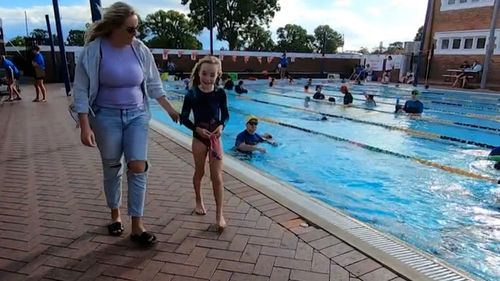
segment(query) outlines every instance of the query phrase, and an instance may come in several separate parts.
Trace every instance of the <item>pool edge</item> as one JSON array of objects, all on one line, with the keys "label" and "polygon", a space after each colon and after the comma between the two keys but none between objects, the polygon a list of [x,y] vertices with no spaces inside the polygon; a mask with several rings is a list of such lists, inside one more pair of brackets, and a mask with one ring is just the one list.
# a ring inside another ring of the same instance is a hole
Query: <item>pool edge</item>
[{"label": "pool edge", "polygon": [[[341,239],[363,253],[410,280],[477,280],[469,274],[438,258],[428,254],[408,244],[389,234],[385,234],[329,205],[317,199],[311,197],[296,188],[281,181],[273,176],[258,170],[230,156],[225,155],[224,171],[267,196],[273,200],[296,213],[300,216]],[[191,138],[171,127],[152,119],[150,124],[152,129],[190,151],[191,148]]]}]

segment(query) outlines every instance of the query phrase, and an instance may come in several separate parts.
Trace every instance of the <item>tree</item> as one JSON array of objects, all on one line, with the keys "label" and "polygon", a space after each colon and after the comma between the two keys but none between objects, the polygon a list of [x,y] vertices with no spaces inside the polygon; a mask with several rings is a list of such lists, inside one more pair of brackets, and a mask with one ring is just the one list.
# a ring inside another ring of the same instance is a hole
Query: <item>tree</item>
[{"label": "tree", "polygon": [[19,47],[24,47],[25,45],[25,38],[21,36],[17,36],[15,37],[10,40],[9,40],[12,45]]},{"label": "tree", "polygon": [[366,55],[370,54],[369,50],[367,49],[369,48],[363,47],[362,46],[358,52],[364,55]]},{"label": "tree", "polygon": [[421,41],[422,39],[423,34],[423,30],[424,26],[421,26],[418,30],[415,36],[414,41]]},{"label": "tree", "polygon": [[[244,30],[251,26],[264,25],[269,26],[269,23],[280,8],[278,4],[278,0],[216,0],[214,10],[214,26],[217,31],[217,40],[227,40],[230,51],[242,46],[243,35]],[[204,0],[181,0],[183,5],[189,5],[190,12],[189,16],[193,21],[200,32],[203,28],[209,28],[209,16],[208,1]]]},{"label": "tree", "polygon": [[313,35],[308,35],[306,30],[298,25],[292,24],[288,24],[283,27],[277,28],[278,41],[277,48],[279,51],[300,52],[312,52],[314,47],[313,43],[315,39]]},{"label": "tree", "polygon": [[245,42],[243,47],[249,51],[270,51],[274,49],[275,45],[271,37],[271,31],[267,30],[260,26],[247,26],[242,33],[243,42]]},{"label": "tree", "polygon": [[146,24],[138,14],[138,21],[139,23],[136,37],[139,39],[144,41],[150,34],[150,32],[147,27]]},{"label": "tree", "polygon": [[335,31],[328,25],[320,25],[314,30],[314,34],[315,42],[314,40],[315,51],[319,53],[325,52],[326,53],[336,53],[338,48],[344,45],[342,35]]},{"label": "tree", "polygon": [[403,42],[398,41],[390,44],[389,45],[386,51],[386,53],[391,54],[398,54],[402,53],[404,49],[403,44]]},{"label": "tree", "polygon": [[147,16],[144,24],[146,32],[151,34],[154,37],[147,43],[151,47],[173,48],[182,49],[201,49],[202,45],[197,39],[195,35],[199,33],[194,24],[183,14],[173,10],[166,11],[162,10],[159,10],[154,13]]},{"label": "tree", "polygon": [[83,46],[84,44],[84,37],[85,31],[81,30],[70,30],[67,39],[67,45],[72,46]]},{"label": "tree", "polygon": [[[53,44],[56,46],[60,45],[59,44],[59,40],[57,35],[56,34],[52,34],[52,36]],[[49,43],[48,39],[46,39],[47,45],[50,45],[50,41]]]},{"label": "tree", "polygon": [[46,40],[49,36],[47,31],[42,29],[34,29],[30,34],[30,36],[39,40]]}]

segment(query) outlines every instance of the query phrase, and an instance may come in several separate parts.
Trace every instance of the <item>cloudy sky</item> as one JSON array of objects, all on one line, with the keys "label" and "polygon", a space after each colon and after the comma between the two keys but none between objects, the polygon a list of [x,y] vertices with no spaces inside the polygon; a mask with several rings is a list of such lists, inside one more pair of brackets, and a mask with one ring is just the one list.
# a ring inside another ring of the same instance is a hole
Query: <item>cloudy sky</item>
[{"label": "cloudy sky", "polygon": [[[417,30],[424,22],[427,0],[329,0],[279,0],[281,8],[271,23],[270,28],[275,38],[276,29],[288,23],[301,25],[311,34],[315,27],[322,24],[327,24],[337,31],[345,36],[345,50],[357,50],[361,47],[367,47],[371,49],[379,45],[381,40],[385,46],[394,41],[411,41]],[[15,1],[1,0],[0,17],[2,18],[5,38],[9,39],[26,33],[24,12],[27,11],[28,21],[28,30],[39,28],[46,29],[44,15],[48,13],[53,22],[53,15],[52,0],[20,0]],[[60,10],[63,27],[63,32],[67,34],[70,29],[83,29],[85,23],[90,21],[89,0],[59,0]],[[132,5],[144,16],[159,9],[174,9],[187,14],[189,9],[180,4],[182,0],[121,0]],[[204,49],[208,49],[208,32],[204,31],[198,39],[203,43]],[[114,0],[101,0],[103,6],[105,7],[114,2]],[[227,46],[227,42],[217,42],[215,47]],[[52,30],[55,31],[55,24],[52,24]]]}]

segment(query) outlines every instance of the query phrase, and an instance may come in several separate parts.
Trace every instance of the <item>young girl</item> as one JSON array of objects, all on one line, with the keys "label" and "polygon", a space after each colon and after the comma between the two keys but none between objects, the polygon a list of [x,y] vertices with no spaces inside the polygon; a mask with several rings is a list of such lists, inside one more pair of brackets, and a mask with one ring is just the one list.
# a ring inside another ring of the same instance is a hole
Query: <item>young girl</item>
[{"label": "young girl", "polygon": [[[201,182],[204,174],[207,155],[208,154],[211,178],[214,195],[216,203],[216,221],[219,232],[225,229],[226,223],[223,214],[223,187],[222,168],[223,164],[222,159],[222,147],[220,138],[225,125],[229,118],[226,95],[223,89],[215,87],[216,80],[222,73],[221,61],[217,58],[212,56],[206,56],[196,63],[191,75],[189,92],[185,97],[182,109],[181,118],[181,123],[193,131],[192,150],[195,163],[195,172],[193,178],[193,182],[196,198],[196,202],[195,213],[199,215],[205,215],[206,211],[203,202],[201,190]],[[188,118],[192,110],[194,117],[194,123]]]}]

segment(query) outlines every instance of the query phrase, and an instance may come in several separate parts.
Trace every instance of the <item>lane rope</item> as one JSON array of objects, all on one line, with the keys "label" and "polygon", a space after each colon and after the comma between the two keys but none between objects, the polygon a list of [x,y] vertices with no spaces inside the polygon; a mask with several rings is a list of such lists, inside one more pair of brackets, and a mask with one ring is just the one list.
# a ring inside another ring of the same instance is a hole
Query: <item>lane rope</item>
[{"label": "lane rope", "polygon": [[[482,143],[448,136],[414,130],[391,125],[383,124],[375,122],[357,119],[355,118],[339,115],[328,113],[287,105],[264,101],[246,96],[241,97],[255,102],[277,106],[282,107],[305,112],[319,114],[325,116],[336,118],[343,119],[355,122],[360,123],[382,127],[387,129],[392,130],[402,131],[410,135],[422,138],[433,140],[438,139],[465,144],[474,145],[480,147],[491,149],[495,147],[494,146],[487,144]],[[232,94],[230,95],[237,96],[236,94]]]},{"label": "lane rope", "polygon": [[[487,130],[489,131],[500,132],[500,128],[493,128],[491,127],[472,124],[460,122],[443,120],[422,116],[418,120],[426,121],[432,123],[462,127],[466,127],[470,128]],[[273,91],[267,92],[263,91],[259,91],[259,93],[270,95],[303,100],[303,98],[295,96],[292,96],[284,94],[280,94]],[[372,108],[368,108],[355,105],[351,105],[351,107],[366,110],[388,114],[394,114],[394,112],[390,112],[376,109]],[[324,101],[311,99],[312,102],[314,102],[326,105],[331,105],[331,103]],[[376,103],[388,104],[390,103],[386,103],[377,101]],[[337,98],[343,98],[340,96],[331,95]],[[354,98],[355,100],[366,101],[362,99]]]}]

